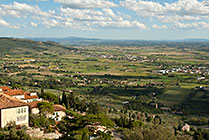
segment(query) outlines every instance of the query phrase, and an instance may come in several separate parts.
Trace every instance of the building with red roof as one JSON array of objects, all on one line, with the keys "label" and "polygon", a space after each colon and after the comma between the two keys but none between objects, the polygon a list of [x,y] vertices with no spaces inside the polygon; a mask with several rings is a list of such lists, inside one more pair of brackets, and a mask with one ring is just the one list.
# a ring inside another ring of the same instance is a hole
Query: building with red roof
[{"label": "building with red roof", "polygon": [[1,128],[5,127],[8,123],[15,122],[16,125],[23,125],[28,126],[29,122],[29,109],[28,104],[16,98],[10,96],[6,94],[0,93],[0,128]]}]

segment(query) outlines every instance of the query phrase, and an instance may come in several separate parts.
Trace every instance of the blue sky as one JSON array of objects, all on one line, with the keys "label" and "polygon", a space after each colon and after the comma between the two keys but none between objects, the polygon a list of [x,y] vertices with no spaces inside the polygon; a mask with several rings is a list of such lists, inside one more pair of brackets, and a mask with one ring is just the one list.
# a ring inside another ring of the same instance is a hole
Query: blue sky
[{"label": "blue sky", "polygon": [[139,39],[150,40],[173,39],[202,38],[209,38],[209,0],[132,0],[0,0],[0,36],[19,37],[17,38],[28,37],[68,37],[72,36],[92,38],[117,39]]}]

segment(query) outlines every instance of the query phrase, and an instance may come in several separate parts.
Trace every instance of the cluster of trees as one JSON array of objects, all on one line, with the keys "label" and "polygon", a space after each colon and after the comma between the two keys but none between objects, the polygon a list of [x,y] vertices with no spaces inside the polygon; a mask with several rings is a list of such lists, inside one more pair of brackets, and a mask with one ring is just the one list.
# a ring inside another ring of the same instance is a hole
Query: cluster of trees
[{"label": "cluster of trees", "polygon": [[209,123],[209,122],[208,118],[202,117],[200,118],[194,117],[187,119],[184,121],[191,125],[195,125],[199,126],[204,125],[208,125]]},{"label": "cluster of trees", "polygon": [[67,93],[63,92],[62,97],[60,101],[60,104],[64,106],[68,109],[70,108],[72,110],[82,112],[86,112],[92,114],[98,114],[103,112],[104,111],[100,105],[95,102],[91,101],[92,100],[88,101],[86,99],[82,99],[78,97],[73,93],[65,94]]},{"label": "cluster of trees", "polygon": [[126,129],[123,134],[124,134],[123,140],[178,140],[188,140],[192,138],[188,136],[175,136],[174,131],[165,126],[161,125],[145,125],[142,127],[136,127],[132,129]]},{"label": "cluster of trees", "polygon": [[185,115],[189,114],[192,115],[197,115],[204,116],[209,115],[209,110],[208,105],[209,107],[209,101],[205,100],[200,101],[198,100],[186,100],[180,104],[173,106],[173,109],[176,110],[182,110],[180,111],[184,112]]},{"label": "cluster of trees", "polygon": [[18,127],[13,123],[11,121],[11,123],[7,125],[8,126],[3,129],[0,129],[0,140],[33,140],[29,135],[25,133],[26,128],[19,129],[15,129]]},{"label": "cluster of trees", "polygon": [[53,93],[49,92],[44,92],[44,89],[41,89],[41,92],[39,96],[45,100],[49,100],[47,101],[57,104],[59,103],[59,97]]},{"label": "cluster of trees", "polygon": [[123,87],[112,87],[110,86],[106,87],[100,86],[96,86],[98,87],[94,87],[90,93],[96,95],[106,95],[111,93],[115,95],[124,96],[136,96],[149,95],[154,92],[157,94],[163,94],[165,91],[166,90],[162,88],[152,87],[154,86],[142,87],[125,86]]},{"label": "cluster of trees", "polygon": [[193,137],[195,140],[209,140],[209,130],[203,129],[199,129],[192,131],[194,132]]},{"label": "cluster of trees", "polygon": [[53,119],[45,117],[46,116],[35,114],[30,114],[30,119],[29,117],[30,121],[30,127],[41,128],[45,131],[43,132],[50,133],[54,131],[54,130],[51,126],[55,125],[55,121]]},{"label": "cluster of trees", "polygon": [[105,133],[100,131],[101,132],[94,133],[94,130],[93,130],[89,127],[86,126],[92,125],[99,122],[99,123],[101,126],[105,126],[109,128],[111,128],[114,126],[114,122],[111,121],[106,115],[102,114],[98,114],[96,115],[92,114],[84,115],[84,116],[76,114],[75,112],[67,112],[73,117],[72,119],[66,118],[60,122],[59,121],[58,127],[60,131],[63,135],[60,139],[61,140],[65,139],[80,140],[85,140],[90,139],[91,136],[100,140],[108,140],[112,138],[112,137],[109,132]]}]

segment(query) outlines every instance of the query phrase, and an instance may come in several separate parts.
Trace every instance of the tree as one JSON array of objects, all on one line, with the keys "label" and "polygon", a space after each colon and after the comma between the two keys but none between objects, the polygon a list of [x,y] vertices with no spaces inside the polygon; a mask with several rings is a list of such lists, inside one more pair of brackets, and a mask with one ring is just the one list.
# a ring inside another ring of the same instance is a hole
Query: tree
[{"label": "tree", "polygon": [[44,89],[42,87],[41,89],[41,97],[43,97],[44,93]]},{"label": "tree", "polygon": [[44,93],[42,98],[49,101],[54,103],[57,104],[59,103],[59,97],[53,93],[47,92]]},{"label": "tree", "polygon": [[96,103],[90,102],[88,105],[88,109],[89,107],[88,112],[88,113],[95,114],[103,113],[104,112],[100,105]]},{"label": "tree", "polygon": [[17,126],[15,124],[11,123],[10,125],[5,127],[4,129],[0,129],[0,140],[32,140],[32,139],[29,135],[25,133],[26,129],[27,128],[23,128],[19,130],[16,129]]},{"label": "tree", "polygon": [[44,128],[44,132],[50,132],[51,128],[50,126],[53,125],[55,125],[55,121],[51,118],[48,118],[42,115],[36,114],[30,114],[30,120],[29,118],[30,122],[30,127],[33,127]]},{"label": "tree", "polygon": [[[84,115],[84,116],[76,114],[72,113],[73,114],[74,114],[74,118],[70,119],[67,117],[64,118],[64,120],[60,121],[58,125],[58,127],[61,133],[63,134],[60,140],[69,140],[67,139],[75,140],[79,139],[80,140],[85,140],[89,139],[89,136],[91,136],[95,135],[93,130],[89,127],[86,126],[93,124],[100,122],[98,123],[103,126],[110,127],[110,128],[114,126],[114,122],[111,121],[106,115],[102,114],[98,114],[96,115],[92,114]],[[109,134],[105,134],[102,132],[97,132],[96,135],[102,140],[106,140],[111,139],[111,136]]]},{"label": "tree", "polygon": [[175,134],[174,136],[173,130],[170,130],[164,127],[159,125],[155,126],[151,125],[147,125],[143,127],[136,127],[131,130],[126,130],[124,133],[124,138],[122,139],[127,140],[170,140],[175,139]]},{"label": "tree", "polygon": [[48,114],[52,114],[54,111],[53,104],[48,102],[39,102],[41,103],[37,103],[37,105],[41,115],[47,116]]},{"label": "tree", "polygon": [[63,89],[62,100],[62,105],[63,103],[68,110],[70,108],[68,100],[64,90]]},{"label": "tree", "polygon": [[16,84],[12,86],[12,89],[22,89],[24,88],[20,85],[18,84]]}]

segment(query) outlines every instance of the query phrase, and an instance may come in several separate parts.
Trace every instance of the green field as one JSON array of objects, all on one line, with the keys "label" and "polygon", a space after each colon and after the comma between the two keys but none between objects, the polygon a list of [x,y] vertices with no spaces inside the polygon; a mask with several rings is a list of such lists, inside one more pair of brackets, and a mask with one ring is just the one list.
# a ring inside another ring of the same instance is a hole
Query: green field
[{"label": "green field", "polygon": [[[18,84],[26,90],[35,90],[39,92],[43,87],[47,92],[51,92],[57,95],[61,95],[63,89],[71,90],[78,95],[86,96],[91,95],[92,100],[96,101],[107,108],[112,107],[119,109],[127,106],[122,103],[126,101],[132,102],[127,107],[138,106],[142,106],[147,108],[152,100],[152,93],[157,92],[157,98],[156,102],[165,107],[170,107],[175,110],[185,111],[185,108],[181,105],[190,101],[197,102],[207,101],[208,97],[206,92],[204,95],[200,94],[193,95],[200,86],[205,87],[209,87],[208,79],[209,79],[208,71],[209,67],[209,54],[204,47],[194,47],[186,45],[181,47],[175,46],[156,46],[154,45],[148,46],[69,46],[61,45],[54,42],[35,42],[29,40],[2,38],[0,39],[1,57],[0,63],[1,65],[1,75],[0,84],[11,86]],[[168,73],[158,73],[159,70],[168,70]],[[146,97],[146,99],[141,101],[141,97]],[[196,80],[201,77],[206,79]],[[202,114],[209,114],[205,112]]]}]

